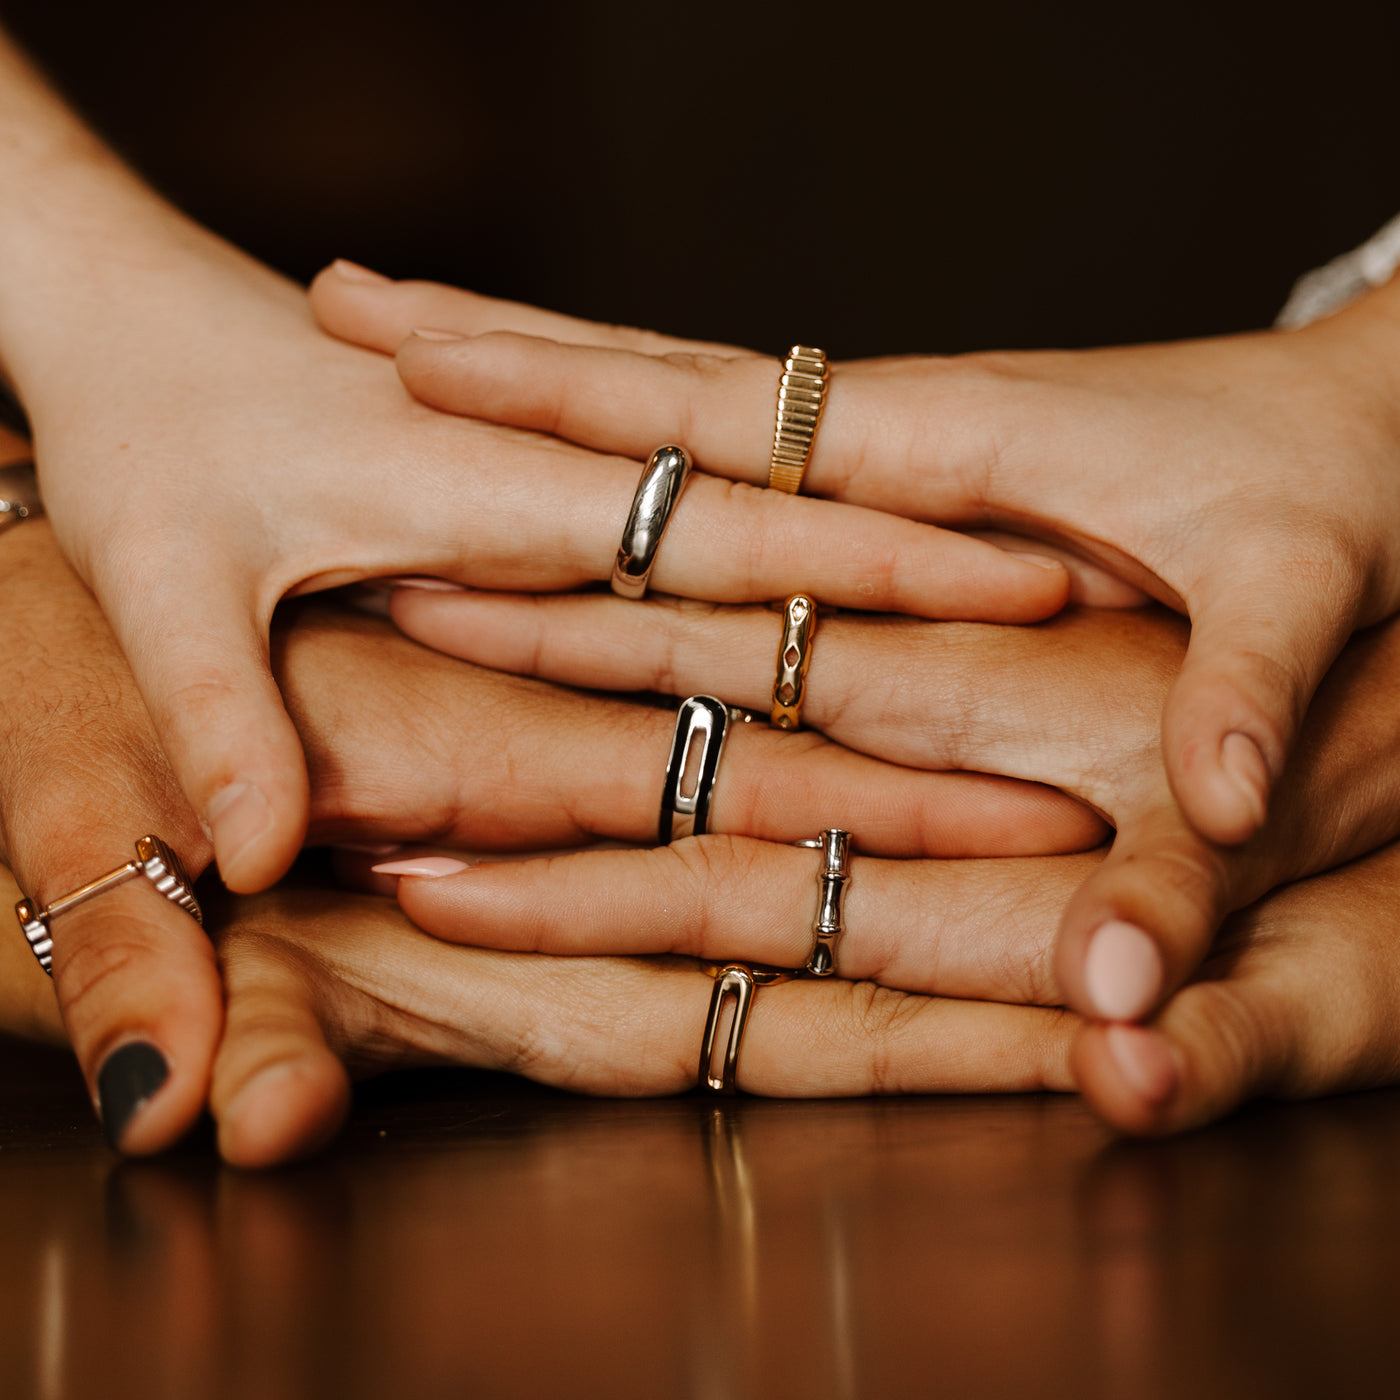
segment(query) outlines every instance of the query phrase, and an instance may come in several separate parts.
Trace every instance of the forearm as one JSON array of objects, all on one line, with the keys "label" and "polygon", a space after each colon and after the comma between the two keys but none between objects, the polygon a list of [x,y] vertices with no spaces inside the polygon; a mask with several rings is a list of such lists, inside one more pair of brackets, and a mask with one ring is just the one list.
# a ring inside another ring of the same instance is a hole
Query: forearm
[{"label": "forearm", "polygon": [[[30,411],[43,400],[45,386],[60,382],[72,368],[74,350],[97,341],[108,351],[121,323],[130,322],[134,336],[159,323],[162,304],[184,305],[192,275],[207,279],[211,265],[246,275],[257,268],[270,284],[277,280],[248,258],[190,220],[149,188],[74,115],[7,38],[0,32],[0,186],[7,194],[0,211],[0,367]],[[125,308],[140,308],[140,314],[126,317]]]}]

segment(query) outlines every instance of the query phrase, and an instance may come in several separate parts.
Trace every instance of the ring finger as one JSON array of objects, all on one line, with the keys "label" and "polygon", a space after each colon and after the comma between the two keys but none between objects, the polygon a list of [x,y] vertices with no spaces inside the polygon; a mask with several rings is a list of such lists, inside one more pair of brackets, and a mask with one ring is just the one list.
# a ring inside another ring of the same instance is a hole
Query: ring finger
[{"label": "ring finger", "polygon": [[[458,866],[446,860],[400,877],[397,898],[414,923],[440,938],[486,947],[554,955],[675,953],[716,960],[733,958],[791,968],[803,966],[813,948],[821,857],[811,850],[735,837],[704,837],[652,851],[602,850],[541,859]],[[844,929],[835,946],[837,972],[845,979],[868,980],[910,992],[1050,1005],[1061,1002],[1052,957],[1061,908],[1101,857],[1087,856],[957,861],[894,861],[855,856],[844,900]]]}]

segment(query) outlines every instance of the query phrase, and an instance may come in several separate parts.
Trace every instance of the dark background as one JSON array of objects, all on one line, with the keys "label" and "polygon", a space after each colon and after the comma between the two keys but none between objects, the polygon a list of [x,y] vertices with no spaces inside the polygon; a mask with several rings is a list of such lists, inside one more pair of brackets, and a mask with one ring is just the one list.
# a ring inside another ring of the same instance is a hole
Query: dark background
[{"label": "dark background", "polygon": [[1114,342],[1201,334],[1267,324],[1298,273],[1361,241],[1400,208],[1400,4],[1350,1],[1302,8],[1217,4],[844,4],[480,3],[470,0],[207,4],[0,3],[0,14],[81,108],[157,184],[197,217],[299,279],[341,254],[399,276],[430,276],[583,314],[779,351],[799,339],[841,355]]}]

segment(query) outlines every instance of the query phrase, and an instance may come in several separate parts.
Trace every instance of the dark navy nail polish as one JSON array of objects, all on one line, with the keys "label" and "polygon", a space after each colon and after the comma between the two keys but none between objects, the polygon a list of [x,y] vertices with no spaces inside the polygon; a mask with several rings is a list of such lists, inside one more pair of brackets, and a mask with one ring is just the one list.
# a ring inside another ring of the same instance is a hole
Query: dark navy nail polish
[{"label": "dark navy nail polish", "polygon": [[155,1047],[143,1042],[131,1042],[114,1051],[103,1064],[97,1077],[102,1120],[109,1143],[118,1149],[125,1130],[131,1119],[160,1089],[168,1077],[169,1070],[165,1058]]}]

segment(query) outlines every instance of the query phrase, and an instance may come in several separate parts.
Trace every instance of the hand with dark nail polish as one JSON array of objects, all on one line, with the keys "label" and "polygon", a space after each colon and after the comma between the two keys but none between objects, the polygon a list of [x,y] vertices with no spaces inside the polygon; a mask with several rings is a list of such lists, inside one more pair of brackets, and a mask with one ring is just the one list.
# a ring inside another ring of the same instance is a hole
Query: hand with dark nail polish
[{"label": "hand with dark nail polish", "polygon": [[127,1128],[133,1119],[154,1097],[167,1080],[170,1069],[163,1055],[153,1046],[140,1042],[130,1042],[114,1051],[103,1063],[97,1078],[102,1122],[109,1141],[114,1148],[120,1148]]}]

